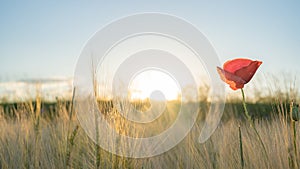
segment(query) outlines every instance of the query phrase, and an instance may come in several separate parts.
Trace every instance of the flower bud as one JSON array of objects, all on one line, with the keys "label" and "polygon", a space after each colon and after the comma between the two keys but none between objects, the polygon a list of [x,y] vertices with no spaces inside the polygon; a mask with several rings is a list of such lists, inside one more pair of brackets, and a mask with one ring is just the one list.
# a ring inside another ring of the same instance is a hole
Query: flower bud
[{"label": "flower bud", "polygon": [[294,121],[298,121],[300,118],[300,116],[299,105],[295,105],[297,106],[293,106],[292,111],[292,118]]}]

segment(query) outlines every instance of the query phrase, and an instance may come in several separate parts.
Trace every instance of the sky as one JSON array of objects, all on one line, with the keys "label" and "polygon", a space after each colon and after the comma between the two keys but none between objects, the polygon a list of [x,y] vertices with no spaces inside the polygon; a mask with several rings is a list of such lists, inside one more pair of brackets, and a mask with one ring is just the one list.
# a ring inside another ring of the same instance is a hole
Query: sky
[{"label": "sky", "polygon": [[0,81],[6,81],[22,79],[39,78],[73,77],[76,63],[82,49],[90,37],[97,31],[109,23],[121,17],[144,12],[162,12],[183,18],[197,27],[201,32],[205,34],[215,48],[222,62],[237,57],[245,57],[264,61],[259,71],[270,72],[276,74],[280,72],[300,72],[300,1],[262,1],[258,0],[250,1],[163,1],[159,0],[147,1],[81,1],[77,0],[61,1],[38,1],[34,0],[24,1],[12,1],[0,1]]}]

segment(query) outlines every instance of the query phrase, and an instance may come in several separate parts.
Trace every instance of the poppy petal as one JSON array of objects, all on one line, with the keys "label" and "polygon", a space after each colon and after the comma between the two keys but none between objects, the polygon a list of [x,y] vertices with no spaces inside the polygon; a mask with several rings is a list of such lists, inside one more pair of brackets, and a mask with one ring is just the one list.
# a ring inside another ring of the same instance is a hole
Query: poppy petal
[{"label": "poppy petal", "polygon": [[230,60],[224,63],[223,68],[223,69],[227,71],[227,72],[234,73],[238,70],[249,65],[251,65],[249,64],[253,61],[249,59],[240,58],[238,59]]},{"label": "poppy petal", "polygon": [[237,76],[243,79],[244,81],[245,79],[245,83],[248,83],[252,78],[259,67],[262,63],[261,61],[252,61],[249,65],[238,70],[234,73]]},{"label": "poppy petal", "polygon": [[234,81],[228,81],[227,84],[229,84],[230,88],[234,90],[240,89],[244,87],[244,84],[235,83]]},{"label": "poppy petal", "polygon": [[232,89],[235,90],[239,89],[244,87],[244,85],[246,82],[241,77],[237,76],[236,75],[226,71],[219,67],[217,67],[217,70],[219,74],[221,79],[228,84],[229,84]]},{"label": "poppy petal", "polygon": [[253,61],[249,59],[239,58],[228,61],[223,65],[223,69],[217,66],[217,70],[222,80],[228,84],[229,84],[232,89],[235,90],[243,88],[245,84],[249,82],[252,78],[259,67],[262,63],[261,61]]}]

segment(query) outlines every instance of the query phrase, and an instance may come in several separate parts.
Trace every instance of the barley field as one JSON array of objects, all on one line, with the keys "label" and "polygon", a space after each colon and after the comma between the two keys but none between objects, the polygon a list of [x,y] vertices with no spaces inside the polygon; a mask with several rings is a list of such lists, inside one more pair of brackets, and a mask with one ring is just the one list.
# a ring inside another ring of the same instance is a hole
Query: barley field
[{"label": "barley field", "polygon": [[[76,110],[73,110],[71,101],[58,100],[53,103],[47,103],[38,98],[36,100],[19,103],[1,103],[0,108],[0,168],[95,168],[202,168],[206,169],[229,168],[249,168],[294,169],[299,167],[300,163],[299,142],[300,138],[299,133],[299,122],[291,120],[290,116],[291,104],[295,104],[292,99],[288,99],[289,95],[281,96],[270,98],[267,102],[263,101],[254,103],[248,103],[248,108],[258,132],[260,135],[265,146],[267,154],[265,154],[261,145],[249,123],[244,117],[242,104],[238,101],[231,101],[226,104],[223,116],[221,122],[211,138],[203,144],[198,142],[199,130],[202,126],[205,118],[205,113],[199,113],[197,120],[191,131],[177,146],[166,152],[160,155],[148,158],[126,158],[109,153],[96,144],[89,138],[81,127],[76,117]],[[129,128],[118,115],[107,114],[107,121],[113,119],[112,125],[121,132],[126,132]],[[98,101],[99,108],[114,108],[108,101]],[[209,104],[205,102],[198,102],[202,112],[206,112]],[[165,115],[170,117],[163,117],[165,118],[172,119],[174,115]],[[165,124],[163,120],[159,123]]]}]

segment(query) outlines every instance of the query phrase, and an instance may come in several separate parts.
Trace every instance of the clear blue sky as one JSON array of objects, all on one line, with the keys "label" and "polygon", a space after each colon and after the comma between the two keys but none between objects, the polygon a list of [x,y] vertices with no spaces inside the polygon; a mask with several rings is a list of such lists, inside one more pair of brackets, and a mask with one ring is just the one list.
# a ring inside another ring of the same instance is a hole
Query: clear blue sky
[{"label": "clear blue sky", "polygon": [[27,1],[0,1],[0,80],[64,76],[72,77],[77,59],[85,43],[95,32],[108,23],[121,17],[140,12],[160,12],[167,13],[181,17],[192,23],[202,31],[214,45],[222,61],[239,56],[262,60],[263,64],[260,71],[277,73],[282,71],[295,72],[300,72],[300,1],[210,1],[155,1],[86,1],[42,1],[31,0]]}]

